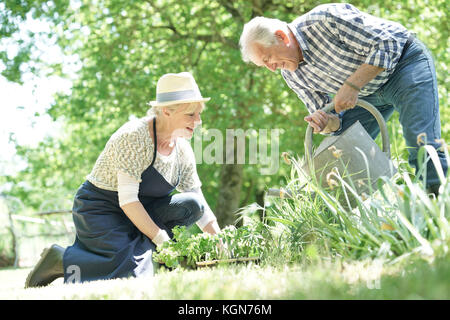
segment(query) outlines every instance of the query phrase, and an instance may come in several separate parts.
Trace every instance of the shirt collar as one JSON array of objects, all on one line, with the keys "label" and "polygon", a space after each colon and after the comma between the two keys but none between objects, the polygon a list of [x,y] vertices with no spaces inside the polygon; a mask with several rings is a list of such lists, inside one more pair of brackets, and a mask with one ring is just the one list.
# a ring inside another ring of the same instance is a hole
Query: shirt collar
[{"label": "shirt collar", "polygon": [[302,50],[303,61],[300,62],[297,67],[297,70],[303,65],[307,63],[309,60],[309,48],[308,44],[305,39],[306,39],[302,31],[297,28],[298,22],[297,24],[294,20],[292,23],[288,24],[288,27],[293,33],[298,42],[301,52]]},{"label": "shirt collar", "polygon": [[304,40],[305,38],[302,31],[297,29],[295,22],[288,24],[289,29],[292,31],[299,44],[302,51],[306,51],[310,49],[309,48],[307,42]]}]

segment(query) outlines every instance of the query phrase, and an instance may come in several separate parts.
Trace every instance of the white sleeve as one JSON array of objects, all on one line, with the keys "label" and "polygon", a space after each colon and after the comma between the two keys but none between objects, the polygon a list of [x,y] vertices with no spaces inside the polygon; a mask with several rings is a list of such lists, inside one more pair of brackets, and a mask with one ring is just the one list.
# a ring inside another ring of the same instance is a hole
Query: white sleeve
[{"label": "white sleeve", "polygon": [[213,221],[216,221],[217,219],[212,211],[209,207],[209,206],[205,208],[205,211],[203,215],[200,220],[199,219],[196,223],[201,230],[203,231],[204,227]]},{"label": "white sleeve", "polygon": [[119,204],[121,207],[126,204],[139,201],[138,195],[139,189],[139,182],[133,177],[128,174],[118,170],[117,176],[118,182],[118,194]]}]

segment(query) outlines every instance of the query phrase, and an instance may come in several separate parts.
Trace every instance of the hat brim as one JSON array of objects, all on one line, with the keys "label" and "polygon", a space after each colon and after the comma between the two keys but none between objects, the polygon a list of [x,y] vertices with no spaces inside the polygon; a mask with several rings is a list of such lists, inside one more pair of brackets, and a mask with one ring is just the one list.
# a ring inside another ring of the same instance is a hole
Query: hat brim
[{"label": "hat brim", "polygon": [[210,100],[211,98],[209,97],[207,98],[197,99],[193,99],[181,100],[171,101],[159,103],[156,101],[152,101],[147,104],[150,105],[153,107],[160,107],[178,104],[190,103],[197,102],[206,102]]}]

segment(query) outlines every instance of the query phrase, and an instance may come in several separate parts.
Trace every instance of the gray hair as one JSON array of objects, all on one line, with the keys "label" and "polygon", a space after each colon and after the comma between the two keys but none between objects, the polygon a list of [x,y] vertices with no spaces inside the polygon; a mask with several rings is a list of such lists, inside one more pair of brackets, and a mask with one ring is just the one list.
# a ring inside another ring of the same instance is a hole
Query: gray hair
[{"label": "gray hair", "polygon": [[252,51],[251,53],[252,44],[258,43],[265,47],[269,47],[274,45],[278,43],[278,40],[275,34],[276,30],[283,30],[286,34],[288,31],[287,23],[280,20],[276,19],[261,17],[255,17],[244,25],[243,31],[241,35],[239,43],[243,61],[249,63],[247,62],[251,62]]}]

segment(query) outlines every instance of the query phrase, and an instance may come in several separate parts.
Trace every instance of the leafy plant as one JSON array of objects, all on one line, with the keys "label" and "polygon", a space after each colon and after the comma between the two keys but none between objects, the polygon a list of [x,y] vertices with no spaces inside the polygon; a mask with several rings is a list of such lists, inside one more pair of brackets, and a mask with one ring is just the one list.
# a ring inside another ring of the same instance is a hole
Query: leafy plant
[{"label": "leafy plant", "polygon": [[[415,253],[431,260],[447,251],[450,242],[449,213],[450,185],[441,168],[435,150],[426,146],[421,151],[423,161],[432,160],[438,170],[442,185],[437,200],[428,195],[422,182],[418,179],[412,180],[407,172],[399,168],[397,179],[404,181],[400,185],[391,179],[385,179],[385,186],[380,184],[370,197],[357,194],[354,187],[345,181],[337,171],[333,176],[334,182],[330,188],[324,188],[316,181],[309,181],[308,186],[309,190],[297,193],[292,200],[276,200],[273,209],[268,210],[266,218],[286,230],[290,238],[286,240],[292,244],[287,249],[294,259],[300,253],[313,246],[319,250],[322,256],[336,256],[353,259],[381,258],[394,262]],[[292,190],[296,190],[305,177],[297,160],[291,159],[293,163]],[[355,197],[357,205],[353,210],[343,204],[348,203],[347,193]],[[425,157],[424,151],[429,152],[429,157]],[[449,158],[446,152],[447,162]]]},{"label": "leafy plant", "polygon": [[233,226],[228,226],[222,229],[218,235],[213,235],[206,233],[200,233],[193,235],[188,232],[184,226],[177,226],[173,229],[174,237],[173,239],[164,243],[157,251],[153,256],[155,260],[172,268],[182,266],[195,267],[197,262],[231,258],[261,257],[265,249],[267,243],[266,239],[263,235],[263,224],[255,224],[247,225],[237,228]]}]

